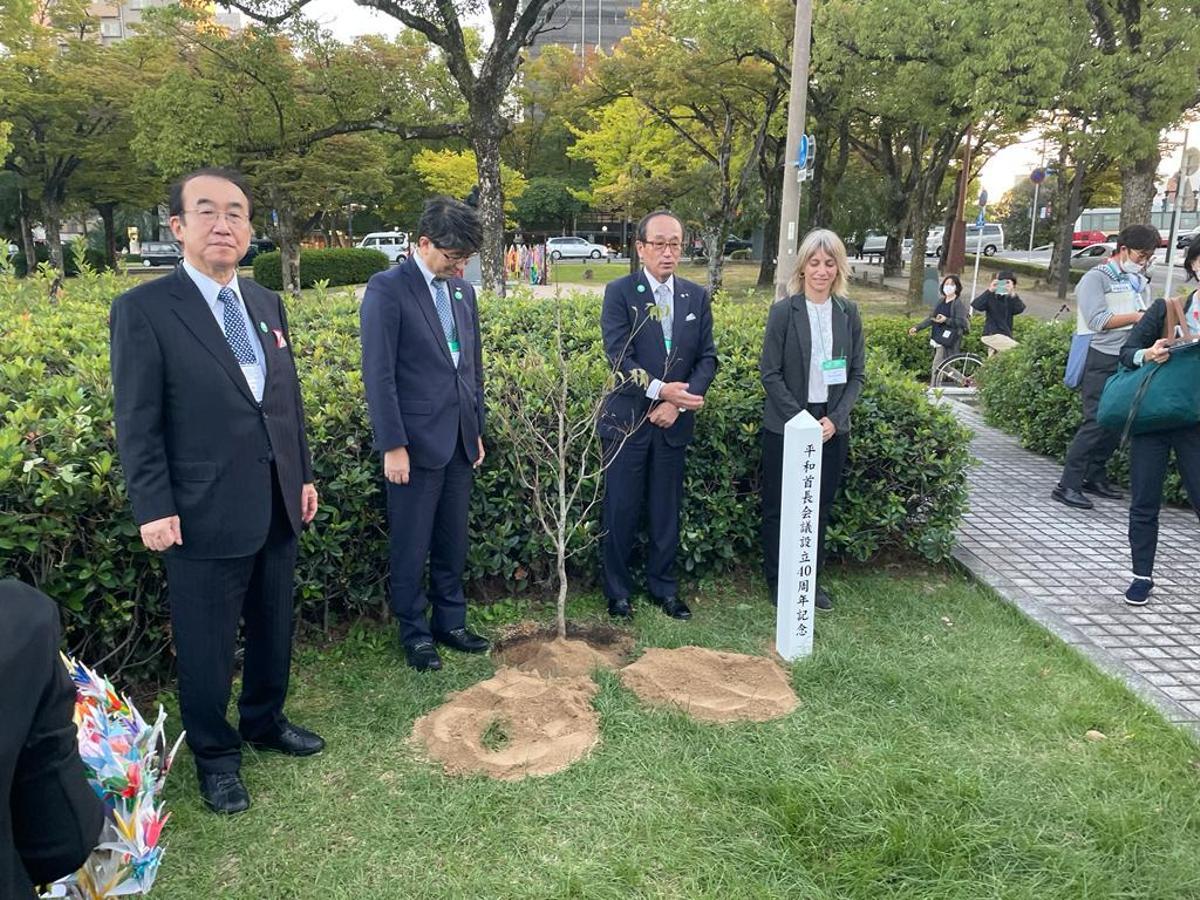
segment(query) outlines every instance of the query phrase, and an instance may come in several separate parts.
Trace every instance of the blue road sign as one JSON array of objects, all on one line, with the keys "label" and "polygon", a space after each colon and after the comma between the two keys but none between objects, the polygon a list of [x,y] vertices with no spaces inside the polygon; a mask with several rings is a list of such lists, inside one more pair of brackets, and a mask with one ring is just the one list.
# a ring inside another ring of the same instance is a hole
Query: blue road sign
[{"label": "blue road sign", "polygon": [[799,145],[797,161],[796,162],[797,167],[804,168],[807,164],[809,153],[809,139],[806,134],[802,134]]},{"label": "blue road sign", "polygon": [[985,219],[985,209],[981,207],[977,216],[975,223],[978,226],[983,226]]},{"label": "blue road sign", "polygon": [[1046,169],[1039,167],[1033,170],[1029,176],[1032,183],[1037,184],[1041,184],[1045,179],[1047,174]]}]

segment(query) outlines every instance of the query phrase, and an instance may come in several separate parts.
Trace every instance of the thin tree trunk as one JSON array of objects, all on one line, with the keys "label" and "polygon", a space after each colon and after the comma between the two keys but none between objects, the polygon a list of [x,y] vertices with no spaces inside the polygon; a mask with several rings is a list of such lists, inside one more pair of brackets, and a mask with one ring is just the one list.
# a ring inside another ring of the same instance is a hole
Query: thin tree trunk
[{"label": "thin tree trunk", "polygon": [[922,196],[914,206],[912,214],[912,229],[913,241],[910,262],[909,285],[906,300],[906,310],[911,312],[920,309],[923,301],[923,296],[925,269],[924,263],[927,233],[925,208],[926,202]]},{"label": "thin tree trunk", "polygon": [[500,145],[504,130],[503,123],[493,118],[481,122],[479,116],[472,115],[474,126],[473,144],[476,155],[479,184],[479,201],[478,210],[483,226],[483,244],[481,248],[481,267],[483,288],[503,296],[505,292],[504,261],[504,216],[500,161]]},{"label": "thin tree trunk", "polygon": [[1141,157],[1122,161],[1120,168],[1122,187],[1120,226],[1121,230],[1133,224],[1149,224],[1155,190],[1155,180],[1161,157],[1156,145],[1152,151]]},{"label": "thin tree trunk", "polygon": [[294,216],[289,204],[281,203],[274,206],[278,213],[279,219],[276,237],[281,257],[281,277],[284,290],[288,293],[295,295],[300,294],[300,249],[296,231]]},{"label": "thin tree trunk", "polygon": [[111,271],[115,271],[117,264],[117,245],[115,231],[115,202],[97,203],[96,208],[102,220],[104,233],[105,259],[105,267]]},{"label": "thin tree trunk", "polygon": [[557,399],[557,467],[558,505],[556,551],[556,561],[559,586],[557,609],[558,638],[566,639],[566,602],[568,585],[566,570],[568,507],[568,475],[567,416],[569,400],[569,371],[563,341],[563,327],[561,299],[556,299],[555,330],[555,364],[559,369],[561,381],[559,395]]},{"label": "thin tree trunk", "polygon": [[[61,209],[58,199],[53,197],[48,197],[44,199],[43,210],[43,217],[51,264],[61,275],[65,275],[65,263],[61,238]],[[33,266],[36,267],[36,258]]]},{"label": "thin tree trunk", "polygon": [[23,190],[18,193],[20,208],[18,227],[22,249],[26,260],[27,274],[32,272],[36,267],[36,246],[33,235],[32,226],[32,220],[29,214],[29,204],[27,196]]},{"label": "thin tree trunk", "polygon": [[774,139],[759,157],[758,164],[760,179],[763,185],[764,195],[765,220],[763,238],[763,250],[757,284],[761,288],[772,288],[775,282],[777,261],[776,257],[781,223],[782,183],[786,168],[783,161],[785,146],[783,141]]},{"label": "thin tree trunk", "polygon": [[707,283],[710,295],[714,295],[721,290],[723,279],[723,272],[724,258],[723,254],[725,238],[728,233],[728,225],[723,223],[714,230],[705,232],[704,237],[707,255]]}]

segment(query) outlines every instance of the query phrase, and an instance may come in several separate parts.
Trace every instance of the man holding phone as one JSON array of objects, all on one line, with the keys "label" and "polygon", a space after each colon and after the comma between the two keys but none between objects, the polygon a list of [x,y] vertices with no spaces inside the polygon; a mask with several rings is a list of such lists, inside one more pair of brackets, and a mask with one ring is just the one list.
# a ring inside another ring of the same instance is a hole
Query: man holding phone
[{"label": "man holding phone", "polygon": [[985,313],[985,321],[981,339],[991,352],[1010,349],[1015,343],[1012,338],[1014,316],[1025,312],[1025,305],[1016,290],[1017,280],[1015,273],[1010,270],[1001,270],[995,279],[991,281],[987,289],[972,301],[972,309]]}]

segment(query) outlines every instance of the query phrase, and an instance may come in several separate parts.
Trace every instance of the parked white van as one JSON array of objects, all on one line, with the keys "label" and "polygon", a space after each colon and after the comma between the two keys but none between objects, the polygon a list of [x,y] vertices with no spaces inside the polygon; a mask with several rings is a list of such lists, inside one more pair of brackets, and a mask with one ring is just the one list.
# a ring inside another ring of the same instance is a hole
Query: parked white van
[{"label": "parked white van", "polygon": [[360,248],[379,250],[388,256],[390,262],[394,264],[406,260],[409,254],[409,235],[404,232],[373,232],[366,235],[356,246]]},{"label": "parked white van", "polygon": [[[966,226],[966,253],[975,253],[980,246],[982,233],[982,253],[990,257],[1005,248],[1005,238],[1002,224],[996,223],[985,223],[982,227],[971,223]],[[944,231],[943,227],[936,227],[928,231],[925,252],[927,256],[936,256],[940,258],[943,254]]]}]

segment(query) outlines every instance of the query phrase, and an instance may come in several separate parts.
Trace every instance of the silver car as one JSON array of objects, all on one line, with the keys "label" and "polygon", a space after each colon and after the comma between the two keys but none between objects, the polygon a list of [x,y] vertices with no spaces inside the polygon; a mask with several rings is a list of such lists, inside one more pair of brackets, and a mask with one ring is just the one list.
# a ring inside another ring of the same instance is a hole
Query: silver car
[{"label": "silver car", "polygon": [[590,242],[581,237],[571,236],[550,237],[546,243],[549,254],[552,260],[567,259],[599,259],[609,256],[613,251],[604,246]]},{"label": "silver car", "polygon": [[1116,248],[1116,244],[1112,242],[1104,242],[1091,244],[1073,253],[1070,259],[1070,268],[1076,270],[1087,270],[1104,263],[1109,259]]}]

